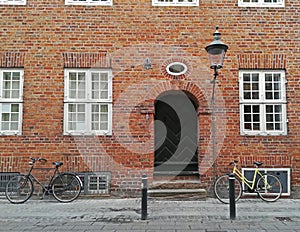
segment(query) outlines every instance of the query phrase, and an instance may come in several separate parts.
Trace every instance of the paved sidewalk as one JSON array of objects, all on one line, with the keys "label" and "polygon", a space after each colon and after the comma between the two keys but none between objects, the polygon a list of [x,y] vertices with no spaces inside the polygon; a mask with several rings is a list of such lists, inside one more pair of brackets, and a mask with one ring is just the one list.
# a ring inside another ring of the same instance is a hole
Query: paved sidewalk
[{"label": "paved sidewalk", "polygon": [[74,202],[65,204],[59,203],[53,199],[37,200],[30,200],[26,203],[21,205],[15,205],[11,204],[4,198],[0,198],[0,231],[88,231],[127,232],[131,231],[136,232],[148,232],[163,231],[168,232],[197,231],[215,232],[248,231],[300,231],[300,199],[281,199],[274,203],[266,203],[259,199],[241,199],[236,206],[236,220],[229,220],[229,206],[218,202],[216,199],[211,199],[187,201],[163,200],[149,199],[148,204],[148,216],[147,220],[141,220],[141,199],[86,199],[80,198]]}]

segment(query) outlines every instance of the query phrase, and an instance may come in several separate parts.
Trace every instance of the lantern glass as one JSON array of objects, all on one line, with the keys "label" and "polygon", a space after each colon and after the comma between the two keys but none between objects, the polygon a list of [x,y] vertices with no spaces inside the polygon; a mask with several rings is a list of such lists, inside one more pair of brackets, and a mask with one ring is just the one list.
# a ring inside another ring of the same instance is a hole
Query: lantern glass
[{"label": "lantern glass", "polygon": [[218,69],[223,67],[223,62],[225,57],[226,49],[224,49],[224,46],[216,45],[214,45],[207,49],[208,54],[210,63],[210,67],[213,68],[217,67]]}]

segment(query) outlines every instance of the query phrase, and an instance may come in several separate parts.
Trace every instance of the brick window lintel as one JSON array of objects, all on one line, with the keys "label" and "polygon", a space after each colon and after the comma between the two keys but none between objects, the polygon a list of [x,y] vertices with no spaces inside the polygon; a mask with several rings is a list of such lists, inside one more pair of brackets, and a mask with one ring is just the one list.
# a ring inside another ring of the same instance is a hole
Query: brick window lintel
[{"label": "brick window lintel", "polygon": [[107,56],[107,53],[103,52],[96,53],[82,52],[65,52],[64,54],[63,52],[64,66],[66,68],[111,68],[111,61],[110,57]]},{"label": "brick window lintel", "polygon": [[0,55],[0,68],[17,68],[24,67],[25,53],[21,52],[1,52]]},{"label": "brick window lintel", "polygon": [[286,67],[286,59],[284,54],[241,54],[237,55],[239,69],[268,69],[272,70],[279,69],[285,69]]}]

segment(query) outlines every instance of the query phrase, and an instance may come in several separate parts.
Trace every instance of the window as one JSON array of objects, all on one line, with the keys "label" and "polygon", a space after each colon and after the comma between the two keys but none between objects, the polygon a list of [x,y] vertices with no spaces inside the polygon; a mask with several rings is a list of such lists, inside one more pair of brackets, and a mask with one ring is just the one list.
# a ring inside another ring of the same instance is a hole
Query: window
[{"label": "window", "polygon": [[82,193],[90,195],[97,194],[106,195],[110,193],[111,172],[94,172],[96,173],[90,172],[85,172],[83,173],[78,173],[78,175],[81,180],[83,185],[83,189]]},{"label": "window", "polygon": [[107,135],[111,135],[112,131],[112,75],[111,70],[96,70],[74,69],[68,69],[64,71],[66,75],[65,80],[65,99],[64,108],[65,112],[64,125],[64,130],[65,134],[88,134]]},{"label": "window", "polygon": [[186,73],[188,68],[187,67],[184,63],[178,62],[174,62],[170,64],[166,67],[166,69],[167,73],[171,75],[176,76],[182,75]]},{"label": "window", "polygon": [[284,1],[286,0],[238,0],[238,5],[242,7],[284,7]]},{"label": "window", "polygon": [[112,6],[113,4],[113,0],[65,0],[65,5],[105,5]]},{"label": "window", "polygon": [[0,4],[11,5],[26,5],[26,0],[0,0]]},{"label": "window", "polygon": [[285,75],[284,71],[275,71],[240,71],[239,81],[240,81],[240,111],[241,135],[287,135],[286,103],[285,84]]},{"label": "window", "polygon": [[0,133],[6,135],[21,134],[22,122],[22,114],[23,92],[23,70],[17,69],[0,69],[0,124],[1,122],[0,129]]},{"label": "window", "polygon": [[199,6],[199,0],[152,0],[152,5],[155,6],[175,6],[173,5],[178,6]]}]

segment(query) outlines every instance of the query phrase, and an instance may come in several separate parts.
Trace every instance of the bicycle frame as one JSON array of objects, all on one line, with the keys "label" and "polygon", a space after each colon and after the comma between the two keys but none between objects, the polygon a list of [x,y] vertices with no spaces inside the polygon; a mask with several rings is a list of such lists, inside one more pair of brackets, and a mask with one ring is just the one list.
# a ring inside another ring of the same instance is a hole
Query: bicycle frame
[{"label": "bicycle frame", "polygon": [[258,174],[261,178],[263,176],[259,170],[258,169],[258,168],[255,169],[254,176],[252,181],[247,179],[240,171],[236,166],[234,166],[233,171],[234,175],[242,182],[252,190],[255,188],[256,180]]},{"label": "bicycle frame", "polygon": [[60,173],[57,167],[54,168],[54,172],[48,184],[49,185],[46,185],[40,182],[36,177],[31,174],[32,171],[35,170],[41,169],[44,170],[48,170],[48,168],[34,168],[34,164],[33,164],[30,169],[27,175],[25,176],[27,177],[39,184],[43,189],[45,191],[44,194],[50,190],[51,188],[52,183],[55,177],[60,174]]}]

